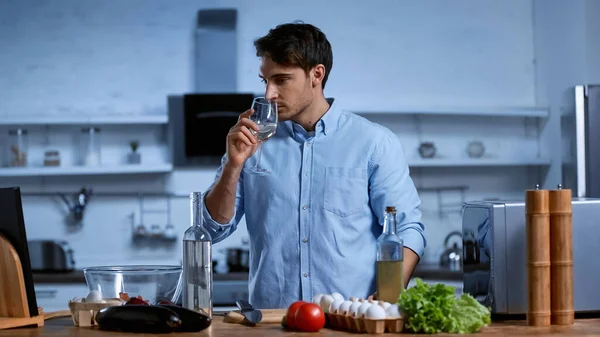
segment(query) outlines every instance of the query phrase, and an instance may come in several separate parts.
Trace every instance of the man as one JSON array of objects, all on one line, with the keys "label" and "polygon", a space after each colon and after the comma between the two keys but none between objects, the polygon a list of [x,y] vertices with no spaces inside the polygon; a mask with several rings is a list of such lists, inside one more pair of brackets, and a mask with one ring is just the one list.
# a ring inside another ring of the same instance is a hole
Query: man
[{"label": "man", "polygon": [[323,91],[332,67],[332,50],[326,36],[317,28],[309,24],[293,23],[278,26],[254,43],[261,62],[259,76],[266,85],[265,96],[278,104],[279,124],[275,135],[263,144],[260,166],[269,170],[265,175],[251,172],[258,159],[255,154],[258,142],[250,129],[258,130],[256,124],[249,120],[252,110],[242,113],[238,122],[227,135],[227,152],[205,197],[204,223],[215,243],[224,239],[234,231],[241,218],[245,214],[251,249],[250,258],[249,291],[250,303],[259,308],[285,308],[298,299],[310,301],[315,294],[339,292],[345,297],[366,297],[375,292],[376,239],[381,234],[385,206],[397,206],[398,233],[404,240],[404,272],[406,285],[423,252],[426,243],[421,222],[420,200],[412,180],[398,137],[387,129],[343,109],[340,101],[325,98]]}]

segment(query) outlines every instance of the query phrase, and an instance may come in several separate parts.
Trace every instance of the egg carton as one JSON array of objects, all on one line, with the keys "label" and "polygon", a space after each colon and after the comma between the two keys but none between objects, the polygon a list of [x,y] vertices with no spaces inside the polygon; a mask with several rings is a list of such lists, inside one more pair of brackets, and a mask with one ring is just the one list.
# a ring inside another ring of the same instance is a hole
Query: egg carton
[{"label": "egg carton", "polygon": [[[377,334],[388,333],[399,333],[403,331],[404,323],[404,319],[401,317],[390,317],[375,319],[364,317],[357,317],[353,314],[349,314],[346,312],[327,312],[326,314],[328,325],[331,329],[357,333]],[[360,302],[368,301],[372,303],[372,299],[356,299]],[[374,305],[378,305],[375,302]]]},{"label": "egg carton", "polygon": [[123,305],[126,302],[118,298],[104,298],[102,302],[82,302],[78,300],[74,299],[70,300],[68,304],[73,322],[74,326],[79,327],[86,327],[97,326],[97,322],[95,320],[96,313],[102,309],[107,307]]},{"label": "egg carton", "polygon": [[402,318],[395,318],[377,319],[359,318],[346,315],[328,313],[326,314],[330,328],[337,330],[341,330],[358,333],[378,334],[387,333],[399,333],[403,331],[404,319]]}]

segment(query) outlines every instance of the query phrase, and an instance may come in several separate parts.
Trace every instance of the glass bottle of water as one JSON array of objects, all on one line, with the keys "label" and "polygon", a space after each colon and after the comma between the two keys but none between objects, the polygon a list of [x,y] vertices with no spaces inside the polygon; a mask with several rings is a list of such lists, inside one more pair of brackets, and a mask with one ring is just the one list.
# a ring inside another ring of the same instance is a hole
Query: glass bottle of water
[{"label": "glass bottle of water", "polygon": [[383,232],[377,240],[377,299],[392,303],[396,303],[400,295],[404,288],[403,261],[403,251],[404,247],[402,238],[396,234],[396,209],[392,206],[387,206],[385,212]]},{"label": "glass bottle of water", "polygon": [[210,235],[202,226],[202,216],[203,194],[199,192],[193,192],[190,196],[191,226],[185,231],[183,239],[183,282],[182,305],[186,308],[197,311],[203,311],[212,318],[212,292],[213,288],[212,283],[213,279],[212,266],[212,241]]}]

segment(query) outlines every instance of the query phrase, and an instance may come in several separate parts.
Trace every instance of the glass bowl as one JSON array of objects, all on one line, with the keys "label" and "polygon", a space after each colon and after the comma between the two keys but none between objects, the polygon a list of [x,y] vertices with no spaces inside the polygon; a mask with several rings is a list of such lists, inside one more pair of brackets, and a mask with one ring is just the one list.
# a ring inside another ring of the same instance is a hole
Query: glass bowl
[{"label": "glass bowl", "polygon": [[148,300],[152,304],[156,304],[158,301],[167,300],[176,304],[181,294],[181,286],[182,266],[152,265],[129,265],[127,266],[100,266],[83,268],[85,279],[88,286],[89,290],[99,290],[102,294],[102,298],[119,298],[120,292],[127,293],[129,297],[136,297],[141,296],[144,300]]}]

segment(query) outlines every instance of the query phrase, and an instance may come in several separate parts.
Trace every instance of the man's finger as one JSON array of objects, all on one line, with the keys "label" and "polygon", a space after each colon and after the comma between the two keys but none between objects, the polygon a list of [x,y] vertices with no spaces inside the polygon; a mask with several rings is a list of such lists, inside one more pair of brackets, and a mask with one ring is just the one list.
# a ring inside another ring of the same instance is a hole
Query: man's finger
[{"label": "man's finger", "polygon": [[248,118],[253,114],[254,110],[253,109],[249,109],[239,115],[238,120],[238,121],[242,119],[243,118]]}]

